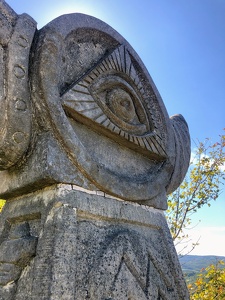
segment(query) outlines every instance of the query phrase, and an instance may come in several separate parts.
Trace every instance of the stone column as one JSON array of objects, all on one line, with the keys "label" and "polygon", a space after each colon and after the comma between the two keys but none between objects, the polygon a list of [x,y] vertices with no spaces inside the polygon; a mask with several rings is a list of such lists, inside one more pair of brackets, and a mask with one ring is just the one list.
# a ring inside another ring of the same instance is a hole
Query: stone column
[{"label": "stone column", "polygon": [[0,31],[0,112],[0,120],[3,125],[0,131],[0,197],[8,200],[0,217],[0,299],[8,300],[15,299],[49,299],[136,300],[140,299],[173,300],[189,299],[188,293],[163,211],[168,207],[166,195],[177,188],[186,174],[190,157],[190,139],[187,125],[181,114],[169,118],[162,100],[148,72],[140,59],[128,42],[108,25],[92,17],[80,14],[64,15],[54,20],[38,31],[35,22],[27,15],[18,16],[5,2],[0,0],[0,16],[3,21]]}]

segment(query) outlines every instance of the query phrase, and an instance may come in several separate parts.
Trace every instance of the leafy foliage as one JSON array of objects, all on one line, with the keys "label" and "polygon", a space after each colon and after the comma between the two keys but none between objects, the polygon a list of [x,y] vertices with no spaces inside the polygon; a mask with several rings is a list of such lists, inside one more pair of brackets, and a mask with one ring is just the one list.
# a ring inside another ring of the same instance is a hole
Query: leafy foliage
[{"label": "leafy foliage", "polygon": [[[180,187],[173,193],[169,196],[168,201],[167,219],[173,239],[178,244],[188,239],[188,235],[184,233],[184,229],[188,227],[191,223],[191,215],[196,212],[205,205],[210,206],[210,201],[215,200],[218,198],[221,192],[221,186],[225,178],[224,166],[225,164],[225,135],[221,135],[218,143],[211,144],[208,138],[205,143],[199,142],[197,146],[190,164],[189,172]],[[193,249],[196,244],[193,244]]]},{"label": "leafy foliage", "polygon": [[198,276],[194,284],[189,284],[188,286],[191,298],[189,299],[194,300],[200,300],[204,299],[206,300],[219,299],[217,300],[225,299],[225,272],[224,261],[218,261],[215,265],[211,265],[205,269],[202,269],[202,271]]},{"label": "leafy foliage", "polygon": [[181,265],[186,282],[188,286],[194,285],[197,279],[200,272],[204,269],[204,270],[210,265],[216,264],[217,262],[222,260],[225,261],[225,256],[220,256],[210,255],[206,256],[192,255],[183,255],[185,256],[180,256],[178,257]]},{"label": "leafy foliage", "polygon": [[0,198],[0,213],[5,203],[5,200],[1,200]]}]

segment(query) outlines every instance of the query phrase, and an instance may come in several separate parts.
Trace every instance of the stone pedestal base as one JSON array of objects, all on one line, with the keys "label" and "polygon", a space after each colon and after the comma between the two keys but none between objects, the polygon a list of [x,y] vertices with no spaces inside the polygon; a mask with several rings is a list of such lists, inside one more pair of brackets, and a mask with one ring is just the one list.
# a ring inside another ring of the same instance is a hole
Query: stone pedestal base
[{"label": "stone pedestal base", "polygon": [[188,294],[177,257],[163,212],[159,210],[119,200],[105,195],[101,192],[97,193],[82,190],[70,185],[57,185],[29,195],[8,201],[1,216],[0,263],[0,299],[33,300],[89,299],[94,300],[138,300],[153,299],[174,300],[189,299]]}]

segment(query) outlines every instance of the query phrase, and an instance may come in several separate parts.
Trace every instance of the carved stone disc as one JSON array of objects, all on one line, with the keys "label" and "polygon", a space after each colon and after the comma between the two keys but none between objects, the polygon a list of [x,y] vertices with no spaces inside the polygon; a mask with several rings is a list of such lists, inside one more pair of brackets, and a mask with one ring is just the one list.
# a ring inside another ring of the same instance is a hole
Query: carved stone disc
[{"label": "carved stone disc", "polygon": [[44,121],[42,125],[54,131],[55,136],[72,161],[85,176],[95,184],[97,188],[118,197],[135,201],[148,200],[159,194],[165,194],[165,188],[169,181],[173,167],[174,159],[174,139],[170,121],[162,101],[149,75],[140,59],[124,38],[106,24],[92,17],[80,14],[72,14],[57,18],[41,30],[34,58],[34,65],[32,79],[33,99]]}]

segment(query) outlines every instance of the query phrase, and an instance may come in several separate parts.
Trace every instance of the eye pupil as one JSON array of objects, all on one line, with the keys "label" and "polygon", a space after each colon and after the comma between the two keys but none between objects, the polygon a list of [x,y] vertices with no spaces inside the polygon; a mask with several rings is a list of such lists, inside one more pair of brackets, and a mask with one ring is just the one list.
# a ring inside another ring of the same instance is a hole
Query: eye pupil
[{"label": "eye pupil", "polygon": [[125,98],[120,101],[120,105],[127,109],[129,109],[131,105],[129,100]]}]

